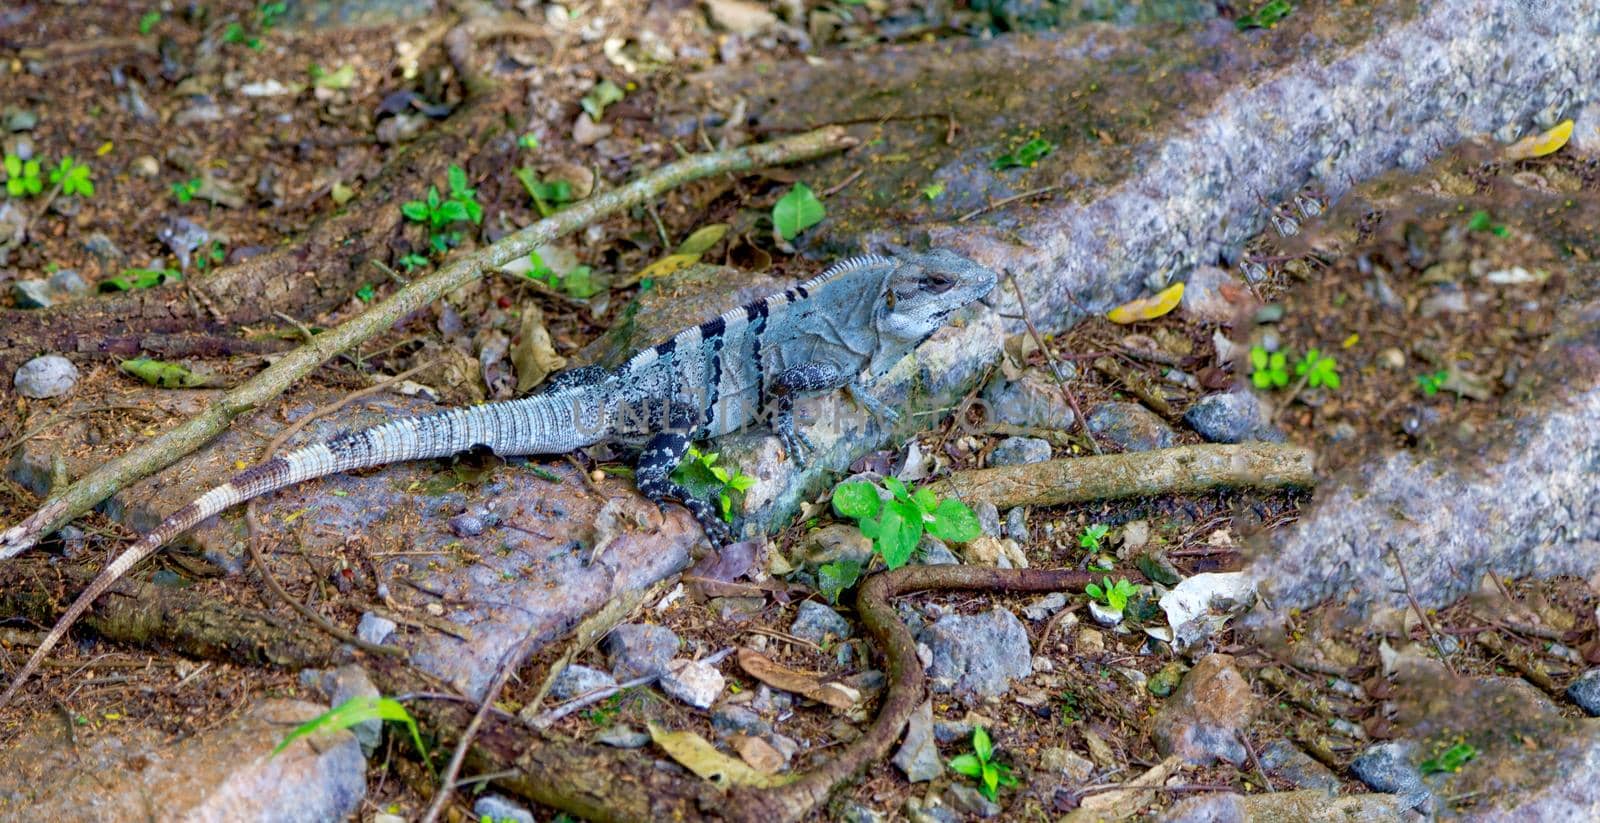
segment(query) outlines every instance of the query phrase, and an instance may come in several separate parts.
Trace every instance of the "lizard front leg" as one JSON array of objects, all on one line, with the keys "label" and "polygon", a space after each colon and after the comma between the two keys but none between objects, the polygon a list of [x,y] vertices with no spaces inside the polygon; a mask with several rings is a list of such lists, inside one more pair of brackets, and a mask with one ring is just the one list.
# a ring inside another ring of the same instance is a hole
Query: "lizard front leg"
[{"label": "lizard front leg", "polygon": [[688,508],[702,527],[713,546],[718,548],[733,541],[734,537],[728,525],[721,520],[715,508],[709,503],[695,497],[685,488],[671,479],[671,475],[687,453],[691,442],[685,435],[678,433],[664,433],[653,436],[643,447],[636,468],[636,483],[640,492],[660,506],[675,500]]},{"label": "lizard front leg", "polygon": [[836,389],[852,384],[853,378],[831,363],[811,362],[791,367],[778,374],[769,385],[767,395],[764,399],[766,416],[769,426],[798,466],[803,469],[806,465],[805,451],[815,450],[809,440],[795,428],[793,417],[793,399],[802,392],[816,392]]},{"label": "lizard front leg", "polygon": [[857,379],[849,382],[844,388],[856,403],[875,416],[888,423],[893,423],[899,419],[899,413],[885,405],[868,391],[866,387]]}]

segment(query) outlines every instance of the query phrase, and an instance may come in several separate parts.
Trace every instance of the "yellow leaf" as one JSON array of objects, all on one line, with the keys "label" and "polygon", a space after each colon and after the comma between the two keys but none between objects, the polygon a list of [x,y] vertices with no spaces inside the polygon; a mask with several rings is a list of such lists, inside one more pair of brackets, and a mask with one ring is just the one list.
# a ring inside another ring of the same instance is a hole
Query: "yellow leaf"
[{"label": "yellow leaf", "polygon": [[648,727],[652,740],[677,762],[697,775],[724,789],[737,786],[768,788],[789,782],[785,778],[761,773],[743,761],[720,752],[711,743],[693,732],[670,732],[651,722]]},{"label": "yellow leaf", "polygon": [[730,224],[718,223],[705,226],[697,230],[682,242],[677,250],[676,254],[683,255],[692,255],[696,257],[703,255],[717,244],[727,233],[731,228]]},{"label": "yellow leaf", "polygon": [[107,141],[97,148],[96,152],[97,156],[103,156],[111,152],[114,148],[114,143],[111,141]]},{"label": "yellow leaf", "polygon": [[1512,161],[1548,155],[1558,150],[1568,142],[1573,131],[1574,121],[1568,118],[1545,132],[1524,138],[1508,147],[1505,152],[1507,159]]},{"label": "yellow leaf", "polygon": [[634,275],[623,285],[627,285],[647,279],[657,279],[666,277],[698,262],[700,255],[682,254],[671,254],[656,261]]},{"label": "yellow leaf", "polygon": [[1343,341],[1342,346],[1347,349],[1356,345],[1360,339],[1359,333],[1353,333]]},{"label": "yellow leaf", "polygon": [[1135,299],[1113,309],[1106,315],[1113,323],[1126,324],[1159,318],[1173,310],[1180,302],[1184,289],[1184,283],[1178,282],[1154,296]]}]

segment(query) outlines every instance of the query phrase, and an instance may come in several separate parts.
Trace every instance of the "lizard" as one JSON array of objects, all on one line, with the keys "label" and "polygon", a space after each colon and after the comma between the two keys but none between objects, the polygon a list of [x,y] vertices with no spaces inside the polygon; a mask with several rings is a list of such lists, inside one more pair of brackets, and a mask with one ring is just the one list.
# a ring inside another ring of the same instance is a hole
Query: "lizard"
[{"label": "lizard", "polygon": [[[692,444],[762,423],[778,437],[787,456],[803,469],[811,442],[794,426],[793,407],[796,397],[843,389],[861,406],[883,420],[898,416],[868,392],[862,374],[875,381],[945,324],[953,313],[986,295],[996,283],[996,273],[946,249],[862,256],[841,260],[803,283],[731,310],[640,351],[614,370],[592,365],[554,374],[539,392],[524,397],[396,419],[305,446],[258,463],[176,511],[110,562],[60,617],[0,697],[0,707],[7,704],[79,617],[124,574],[170,541],[211,516],[253,498],[318,477],[399,462],[445,457],[484,445],[500,456],[566,453],[602,442],[639,450],[634,479],[640,492],[661,507],[675,501],[687,507],[715,546],[733,538],[711,503],[693,496],[670,477]],[[0,545],[19,540],[19,526],[0,534]]]}]

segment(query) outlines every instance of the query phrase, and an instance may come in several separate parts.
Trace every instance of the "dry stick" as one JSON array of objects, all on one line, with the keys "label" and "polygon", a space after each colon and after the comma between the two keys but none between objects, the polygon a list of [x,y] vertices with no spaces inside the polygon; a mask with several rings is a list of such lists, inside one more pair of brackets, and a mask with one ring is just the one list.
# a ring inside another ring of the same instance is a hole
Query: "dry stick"
[{"label": "dry stick", "polygon": [[1438,652],[1442,663],[1454,673],[1454,667],[1450,665],[1449,658],[1431,621],[1414,595],[1406,568],[1396,548],[1391,543],[1388,548],[1395,561],[1403,583],[1405,595],[1410,605],[1414,609]]},{"label": "dry stick", "polygon": [[1018,300],[1020,310],[1026,327],[1038,348],[1044,353],[1051,368],[1052,373],[1061,392],[1074,412],[1078,425],[1097,456],[1103,453],[1089,429],[1075,395],[1068,387],[1053,353],[1048,348],[1031,320],[1031,313],[1015,276],[1007,269],[1007,277]]},{"label": "dry stick", "polygon": [[249,380],[215,400],[205,411],[105,464],[41,506],[37,512],[0,536],[0,560],[15,555],[134,481],[172,464],[224,430],[233,418],[273,400],[295,382],[336,355],[392,327],[394,323],[490,271],[597,220],[641,204],[687,182],[709,176],[812,159],[845,148],[853,142],[841,128],[826,128],[792,137],[726,151],[688,157],[665,166],[622,187],[588,198],[488,246],[459,256],[440,269],[407,285],[363,312],[287,354]]},{"label": "dry stick", "polygon": [[966,213],[957,218],[957,223],[963,223],[994,209],[1022,200],[1028,199],[1056,191],[1063,187],[1059,185],[1051,185],[1027,191],[992,202],[987,205]]},{"label": "dry stick", "polygon": [[[257,500],[253,498],[246,505],[246,520],[248,531],[247,547],[253,564],[260,572],[264,581],[275,596],[330,635],[370,653],[387,654],[405,657],[407,652],[399,647],[368,642],[334,624],[324,616],[290,595],[267,565],[260,549],[259,528],[257,513]],[[282,445],[313,420],[335,412],[359,399],[369,396],[436,364],[434,361],[414,367],[347,396],[334,403],[319,407],[288,426],[262,450],[260,461],[270,460]]]},{"label": "dry stick", "polygon": [[422,819],[423,823],[435,823],[452,795],[456,778],[470,748],[471,743],[505,685],[530,651],[539,632],[530,629],[502,659],[495,677],[488,687],[478,708],[468,725],[463,731],[446,770],[440,777],[440,784],[429,807]]},{"label": "dry stick", "polygon": [[1314,485],[1314,452],[1303,447],[1265,443],[1192,445],[1150,451],[1052,460],[1029,464],[958,472],[929,486],[940,497],[958,494],[964,499],[990,501],[1003,510],[1017,506],[1050,506],[1105,499],[1204,491],[1218,487],[1247,487],[1262,488],[1307,487]]}]

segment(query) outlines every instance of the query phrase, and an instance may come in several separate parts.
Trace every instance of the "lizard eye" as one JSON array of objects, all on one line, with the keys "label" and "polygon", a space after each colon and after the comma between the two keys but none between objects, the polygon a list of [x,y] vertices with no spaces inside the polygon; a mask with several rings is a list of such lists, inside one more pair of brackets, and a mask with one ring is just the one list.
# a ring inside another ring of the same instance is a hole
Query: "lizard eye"
[{"label": "lizard eye", "polygon": [[935,294],[947,291],[955,285],[955,279],[948,275],[940,273],[925,275],[921,280],[921,287],[925,290]]}]

